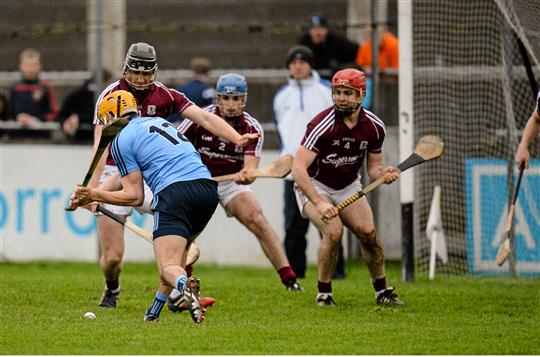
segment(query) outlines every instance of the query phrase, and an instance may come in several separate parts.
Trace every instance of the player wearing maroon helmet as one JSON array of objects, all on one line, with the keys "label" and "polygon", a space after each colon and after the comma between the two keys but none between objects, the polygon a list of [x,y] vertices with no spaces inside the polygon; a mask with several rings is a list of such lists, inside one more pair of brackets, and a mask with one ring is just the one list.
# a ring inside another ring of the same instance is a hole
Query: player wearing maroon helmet
[{"label": "player wearing maroon helmet", "polygon": [[302,291],[303,289],[299,284],[286,256],[284,249],[276,233],[264,216],[260,206],[252,192],[250,184],[256,179],[248,174],[258,167],[263,144],[263,129],[257,120],[244,110],[247,98],[247,84],[244,77],[235,73],[229,73],[221,76],[218,81],[216,90],[217,96],[216,105],[210,105],[204,109],[222,117],[239,133],[256,133],[260,135],[258,140],[243,148],[218,137],[202,127],[188,120],[184,120],[179,126],[179,130],[191,141],[201,156],[203,162],[208,168],[213,176],[217,176],[236,173],[235,181],[220,182],[218,188],[220,203],[229,215],[235,217],[256,236],[265,254],[275,268],[288,291]]},{"label": "player wearing maroon helmet", "polygon": [[309,123],[305,134],[294,158],[292,172],[295,182],[295,190],[300,211],[319,229],[323,237],[318,248],[318,293],[316,299],[317,304],[323,306],[335,305],[332,292],[332,274],[334,270],[344,225],[353,231],[358,238],[362,247],[362,254],[370,273],[377,303],[384,305],[404,305],[393,292],[394,288],[386,285],[383,249],[377,236],[372,211],[365,197],[355,202],[338,213],[336,206],[360,190],[359,169],[366,158],[367,172],[372,181],[383,176],[386,183],[391,183],[399,177],[399,172],[392,166],[384,167],[382,149],[385,133],[384,124],[378,117],[363,108],[361,104],[366,91],[366,79],[364,73],[355,69],[344,69],[334,75],[332,81],[332,94],[334,105],[322,111]]},{"label": "player wearing maroon helmet", "polygon": [[[245,146],[258,136],[251,134],[241,135],[237,132],[221,118],[211,113],[204,111],[176,90],[168,88],[161,83],[155,80],[158,66],[157,57],[154,47],[146,43],[135,43],[130,46],[125,59],[122,78],[108,86],[100,95],[97,104],[110,93],[117,90],[126,90],[134,95],[137,105],[137,109],[140,116],[157,116],[165,118],[173,113],[177,113],[195,122],[213,133],[230,141],[241,147]],[[116,307],[116,302],[120,289],[119,278],[122,268],[122,261],[124,250],[124,226],[103,215],[97,216],[98,235],[102,254],[100,260],[100,267],[107,283],[98,306],[112,308]],[[118,170],[112,157],[104,154],[89,183],[89,187],[95,187],[107,180],[119,180]],[[112,212],[126,217],[131,214],[132,207],[108,205],[104,205]],[[145,203],[138,209],[150,213],[150,203],[153,196],[149,188],[145,185]],[[94,152],[97,148],[103,127],[95,116]],[[214,300],[206,300],[201,297],[201,304],[212,304]],[[96,103],[96,116],[98,111]]]}]

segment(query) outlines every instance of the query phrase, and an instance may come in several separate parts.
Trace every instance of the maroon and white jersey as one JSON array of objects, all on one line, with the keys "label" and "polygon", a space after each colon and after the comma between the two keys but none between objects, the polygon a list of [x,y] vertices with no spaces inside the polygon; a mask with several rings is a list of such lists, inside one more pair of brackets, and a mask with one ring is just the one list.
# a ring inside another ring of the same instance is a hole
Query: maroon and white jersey
[{"label": "maroon and white jersey", "polygon": [[[203,162],[206,165],[213,176],[217,176],[239,172],[243,168],[244,162],[244,155],[247,155],[260,157],[263,145],[264,137],[264,132],[259,122],[247,112],[244,112],[232,125],[235,130],[242,135],[248,133],[257,133],[260,135],[258,139],[247,146],[243,148],[213,134],[202,127],[186,119],[178,126],[179,131],[187,137],[200,154]],[[220,116],[219,109],[216,105],[210,105],[204,108],[204,110]]]},{"label": "maroon and white jersey", "polygon": [[[158,82],[154,82],[146,91],[140,91],[132,90],[124,79],[120,79],[107,87],[100,95],[96,104],[94,115],[94,124],[98,124],[97,113],[98,109],[98,105],[102,98],[114,91],[119,90],[125,90],[133,94],[137,104],[139,116],[161,117],[166,118],[173,113],[177,113],[181,114],[184,110],[194,104],[184,94],[174,89],[169,88]],[[107,165],[116,165],[109,153],[107,160]]]},{"label": "maroon and white jersey", "polygon": [[333,106],[322,111],[309,123],[301,145],[307,149],[318,154],[308,169],[309,176],[327,186],[334,189],[342,189],[358,179],[361,166],[367,153],[381,153],[384,139],[386,132],[384,122],[371,112],[361,108],[359,113],[358,122],[353,128],[349,128],[345,123],[342,116],[337,114]]}]

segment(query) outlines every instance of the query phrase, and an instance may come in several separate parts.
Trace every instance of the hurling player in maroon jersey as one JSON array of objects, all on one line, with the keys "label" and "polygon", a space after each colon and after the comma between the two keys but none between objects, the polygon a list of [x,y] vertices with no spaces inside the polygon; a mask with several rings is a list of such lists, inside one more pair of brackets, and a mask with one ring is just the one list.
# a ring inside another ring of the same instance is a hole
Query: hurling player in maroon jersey
[{"label": "hurling player in maroon jersey", "polygon": [[264,139],[262,127],[257,120],[244,110],[247,98],[247,83],[244,76],[234,73],[229,73],[221,76],[216,85],[217,101],[216,105],[210,105],[204,109],[223,118],[239,133],[256,133],[260,135],[258,141],[242,148],[209,132],[204,128],[188,120],[184,120],[179,126],[179,130],[191,141],[201,156],[203,162],[214,177],[229,174],[236,173],[235,181],[220,182],[218,188],[220,203],[225,209],[228,215],[235,217],[256,236],[265,254],[275,268],[288,291],[303,291],[302,287],[298,284],[296,275],[290,265],[277,234],[266,219],[259,204],[251,190],[250,184],[256,179],[249,175],[250,171],[254,170],[258,167]]},{"label": "hurling player in maroon jersey", "polygon": [[321,306],[335,306],[332,291],[332,276],[336,262],[344,225],[353,231],[359,240],[362,248],[362,254],[370,273],[377,304],[400,306],[404,304],[386,283],[383,249],[377,236],[372,211],[365,197],[356,201],[342,210],[339,214],[335,206],[361,190],[359,171],[365,158],[369,177],[372,181],[383,176],[386,183],[391,183],[399,177],[399,172],[393,167],[383,165],[382,147],[385,135],[384,123],[376,116],[362,107],[361,103],[366,91],[366,78],[364,73],[355,69],[344,69],[336,73],[332,79],[332,94],[334,105],[322,111],[309,123],[305,134],[294,158],[292,173],[296,185],[295,190],[300,211],[319,229],[323,237],[318,248],[318,293],[315,302]]},{"label": "hurling player in maroon jersey", "polygon": [[528,120],[524,130],[523,135],[517,150],[516,154],[515,159],[519,167],[525,166],[528,170],[530,156],[528,148],[529,146],[540,133],[540,90],[537,95],[537,103],[535,109]]},{"label": "hurling player in maroon jersey", "polygon": [[[245,146],[258,137],[254,134],[241,135],[237,132],[221,118],[211,113],[204,111],[179,92],[169,88],[155,80],[158,66],[157,57],[154,47],[146,43],[135,43],[130,46],[125,59],[122,78],[111,84],[102,92],[97,101],[98,103],[107,95],[116,90],[125,90],[133,94],[137,103],[137,108],[140,116],[157,116],[165,118],[172,113],[178,113],[204,127],[219,136],[223,137],[241,147]],[[105,279],[106,286],[99,303],[101,307],[115,308],[120,290],[119,278],[122,268],[122,260],[124,252],[124,226],[103,215],[97,217],[98,234],[101,250],[100,267]],[[114,161],[106,150],[89,183],[89,187],[95,187],[107,180],[119,180],[118,170]],[[131,214],[131,207],[103,204],[111,211],[119,215],[126,216]],[[145,203],[137,209],[151,214],[150,205],[153,194],[145,184]],[[101,136],[103,125],[95,117],[94,152]],[[201,305],[213,305],[214,299],[201,298]],[[186,267],[189,275],[191,267]]]}]

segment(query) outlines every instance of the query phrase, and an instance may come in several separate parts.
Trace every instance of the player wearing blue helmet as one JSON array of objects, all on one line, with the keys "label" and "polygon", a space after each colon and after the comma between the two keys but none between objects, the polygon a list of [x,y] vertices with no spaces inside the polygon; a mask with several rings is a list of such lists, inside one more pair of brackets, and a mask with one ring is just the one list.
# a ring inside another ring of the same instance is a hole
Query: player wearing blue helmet
[{"label": "player wearing blue helmet", "polygon": [[[263,251],[277,272],[282,283],[288,291],[295,292],[304,290],[297,281],[296,275],[290,265],[282,245],[277,234],[265,217],[259,204],[251,190],[251,183],[256,179],[250,175],[259,165],[264,139],[264,132],[259,122],[243,109],[246,105],[248,86],[244,76],[234,73],[229,73],[219,77],[216,88],[217,100],[216,105],[211,105],[203,109],[225,119],[237,132],[245,134],[259,134],[258,140],[243,148],[218,137],[199,125],[189,120],[184,120],[178,128],[190,141],[200,154],[203,161],[213,177],[230,174],[235,174],[234,181],[220,182],[218,186],[219,201],[228,215],[236,218],[256,236]],[[171,294],[168,308],[172,311],[179,311],[176,305],[176,294]]]},{"label": "player wearing blue helmet", "polygon": [[247,102],[247,82],[244,76],[234,73],[230,73],[223,75],[219,78],[216,86],[217,100],[216,106],[219,108],[221,115],[225,120],[233,120],[239,118],[242,114]]}]

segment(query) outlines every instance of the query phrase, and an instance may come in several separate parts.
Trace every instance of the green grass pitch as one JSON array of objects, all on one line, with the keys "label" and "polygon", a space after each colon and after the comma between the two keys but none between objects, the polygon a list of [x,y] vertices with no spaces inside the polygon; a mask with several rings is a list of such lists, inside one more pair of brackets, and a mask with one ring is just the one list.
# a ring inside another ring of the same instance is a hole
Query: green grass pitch
[{"label": "green grass pitch", "polygon": [[[302,283],[307,290],[302,293],[287,293],[273,269],[230,268],[202,265],[196,267],[196,275],[201,278],[203,294],[217,298],[216,305],[208,310],[205,323],[195,326],[187,313],[174,314],[164,309],[159,324],[142,322],[145,309],[150,305],[156,290],[156,270],[153,264],[125,264],[121,282],[122,291],[118,309],[110,310],[96,307],[104,284],[97,264],[81,263],[46,263],[21,264],[1,263],[0,268],[0,308],[1,354],[112,354],[116,355],[159,354],[189,355],[254,354],[356,354],[516,354],[521,355],[540,354],[540,279],[471,278],[467,277],[438,277],[432,282],[420,276],[415,283],[399,282],[400,269],[398,264],[387,264],[388,281],[397,287],[396,291],[407,304],[402,310],[376,307],[366,267],[360,262],[348,263],[348,279],[334,282],[334,296],[338,306],[331,308],[318,307],[314,302],[316,291],[316,270],[312,266]],[[84,319],[83,314],[92,310],[98,317],[94,320]]]}]

